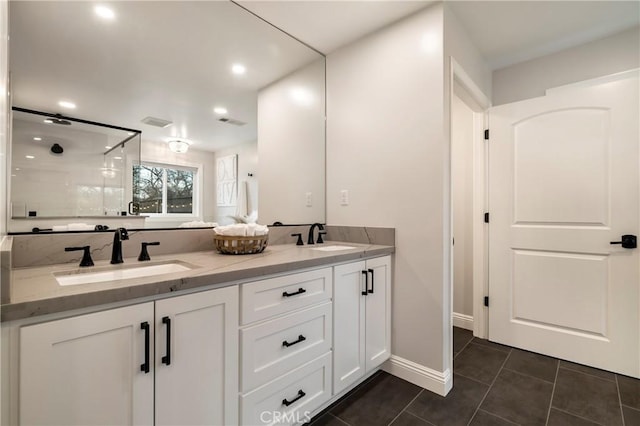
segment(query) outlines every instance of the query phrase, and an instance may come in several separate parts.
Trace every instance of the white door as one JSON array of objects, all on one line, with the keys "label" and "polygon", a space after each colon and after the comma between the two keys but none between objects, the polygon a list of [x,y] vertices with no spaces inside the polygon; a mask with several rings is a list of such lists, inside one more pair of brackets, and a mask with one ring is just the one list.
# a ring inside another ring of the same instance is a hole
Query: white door
[{"label": "white door", "polygon": [[238,290],[237,285],[220,289],[156,301],[156,355],[155,374],[156,410],[155,425],[236,425],[238,416]]},{"label": "white door", "polygon": [[334,301],[333,322],[334,326],[333,333],[334,338],[333,357],[333,380],[334,394],[341,392],[364,375],[366,370],[365,341],[365,332],[366,292],[364,275],[365,269],[365,262],[361,261],[334,267],[333,291]]},{"label": "white door", "polygon": [[391,331],[391,315],[390,308],[391,304],[390,289],[390,256],[371,259],[366,261],[366,268],[368,275],[368,293],[366,297],[366,336],[365,340],[366,344],[366,371],[370,371],[374,368],[380,365],[390,357]]},{"label": "white door", "polygon": [[20,425],[153,425],[153,302],[64,319],[20,328]]},{"label": "white door", "polygon": [[489,177],[490,237],[490,275],[489,340],[636,377],[640,376],[639,338],[640,270],[638,249],[627,249],[609,242],[620,241],[623,234],[639,235],[639,95],[638,78],[636,73],[632,77],[589,86],[560,90],[546,96],[496,107],[490,110]]}]

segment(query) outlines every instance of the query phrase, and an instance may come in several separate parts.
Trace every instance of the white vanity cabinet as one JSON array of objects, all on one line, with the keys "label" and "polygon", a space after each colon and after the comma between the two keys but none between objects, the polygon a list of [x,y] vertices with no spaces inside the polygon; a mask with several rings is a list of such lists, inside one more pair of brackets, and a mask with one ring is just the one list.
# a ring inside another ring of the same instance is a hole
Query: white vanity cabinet
[{"label": "white vanity cabinet", "polygon": [[154,390],[153,363],[153,336],[154,306],[152,302],[23,327],[20,331],[19,423],[23,425],[83,425],[100,424],[123,425],[153,425]]},{"label": "white vanity cabinet", "polygon": [[84,425],[95,424],[128,425],[158,425],[195,424],[238,425],[238,288],[233,286],[218,289],[22,327],[20,331],[20,389],[19,422],[25,425],[45,424]]},{"label": "white vanity cabinet", "polygon": [[386,256],[334,267],[334,311],[333,384],[335,395],[347,388],[390,357],[391,331],[391,299],[390,295],[391,273],[391,256]]},{"label": "white vanity cabinet", "polygon": [[308,416],[329,400],[332,395],[331,382],[332,310],[332,268],[324,268],[247,283],[241,285],[242,310],[241,315],[243,325],[240,330],[241,350],[240,425],[287,425],[304,423],[309,420]]}]

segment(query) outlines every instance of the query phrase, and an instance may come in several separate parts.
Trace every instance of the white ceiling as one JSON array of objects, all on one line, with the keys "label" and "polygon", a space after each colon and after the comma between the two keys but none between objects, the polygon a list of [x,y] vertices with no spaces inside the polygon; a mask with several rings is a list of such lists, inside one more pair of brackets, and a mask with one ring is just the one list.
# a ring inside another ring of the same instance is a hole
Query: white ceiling
[{"label": "white ceiling", "polygon": [[237,3],[296,38],[323,53],[327,54],[344,45],[428,6],[436,1],[419,0],[407,1],[398,0],[374,1],[351,1],[313,0],[309,1],[289,0],[279,0],[275,1],[265,0],[238,0]]},{"label": "white ceiling", "polygon": [[450,1],[449,5],[493,70],[589,42],[624,30],[640,24],[640,2],[636,1]]},{"label": "white ceiling", "polygon": [[[468,34],[482,53],[492,69],[496,69],[588,42],[640,24],[640,1],[482,1],[445,1],[464,26]],[[375,30],[434,3],[430,1],[264,1],[240,0],[238,3],[302,41],[326,54]]]},{"label": "white ceiling", "polygon": [[[256,95],[260,88],[320,56],[261,19],[266,20],[319,51],[327,53],[430,5],[432,1],[252,1],[239,0],[239,4],[262,19],[227,1],[170,2],[164,1],[117,1],[110,3],[117,15],[113,22],[106,22],[95,17],[92,1],[10,1],[10,51],[14,105],[143,130],[143,139],[166,140],[177,135],[194,140],[194,148],[212,151],[232,144],[253,141],[256,137]],[[579,44],[638,25],[640,13],[638,1],[451,1],[447,3],[466,29],[470,37],[494,69]],[[228,107],[228,117],[249,123],[241,127],[220,123],[212,110],[217,105]],[[172,121],[173,125],[164,130],[146,125],[139,121],[148,115]],[[235,61],[244,63],[249,71],[242,79],[230,74],[229,69]],[[61,99],[73,100],[79,106],[75,111],[64,110],[56,104]]]},{"label": "white ceiling", "polygon": [[[10,49],[13,102],[15,106],[142,130],[144,139],[164,141],[176,136],[193,140],[193,148],[212,151],[234,144],[256,141],[257,93],[259,89],[322,56],[230,2],[210,1],[181,2],[155,1],[121,1],[109,3],[117,17],[106,22],[94,13],[95,1],[11,1],[10,6]],[[240,127],[219,122],[213,110],[218,105],[228,109],[227,117],[247,123]],[[151,127],[139,121],[148,116],[169,120],[174,124],[166,128]],[[231,65],[236,62],[244,64],[248,71],[241,77],[231,74]],[[73,101],[78,106],[74,111],[58,107],[59,99]]]}]

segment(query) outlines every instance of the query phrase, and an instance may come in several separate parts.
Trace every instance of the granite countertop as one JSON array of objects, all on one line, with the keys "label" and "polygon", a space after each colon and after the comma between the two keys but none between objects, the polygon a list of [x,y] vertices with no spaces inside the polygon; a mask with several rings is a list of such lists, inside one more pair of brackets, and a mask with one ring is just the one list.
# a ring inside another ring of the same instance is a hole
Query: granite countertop
[{"label": "granite countertop", "polygon": [[287,272],[389,254],[396,250],[393,246],[326,241],[325,245],[343,245],[355,248],[336,251],[318,251],[307,246],[285,245],[268,246],[261,254],[245,255],[225,255],[212,251],[206,251],[153,256],[151,262],[144,262],[144,265],[165,263],[175,261],[187,264],[194,268],[186,271],[153,276],[98,283],[64,286],[60,286],[54,277],[55,273],[91,272],[106,269],[124,268],[142,264],[135,258],[126,258],[123,265],[110,265],[108,260],[96,261],[94,268],[80,268],[75,264],[65,264],[13,269],[11,273],[11,302],[1,306],[1,322],[34,317],[42,315],[130,300],[144,297],[164,295],[173,292],[215,285],[221,287],[232,285],[241,280],[259,279],[267,275]]}]

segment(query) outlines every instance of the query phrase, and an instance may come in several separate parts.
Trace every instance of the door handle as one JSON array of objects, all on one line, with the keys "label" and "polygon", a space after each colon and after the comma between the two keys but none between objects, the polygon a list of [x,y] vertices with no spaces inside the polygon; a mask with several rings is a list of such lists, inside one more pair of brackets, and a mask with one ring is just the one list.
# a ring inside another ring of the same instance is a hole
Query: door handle
[{"label": "door handle", "polygon": [[361,272],[363,275],[365,279],[364,291],[361,292],[362,295],[367,296],[368,294],[368,273],[366,270],[362,270]]},{"label": "door handle", "polygon": [[368,269],[368,271],[371,275],[371,287],[370,291],[368,288],[368,293],[373,294],[374,292],[374,269]]},{"label": "door handle", "polygon": [[166,316],[162,318],[162,323],[166,325],[166,355],[161,358],[161,362],[166,365],[169,366],[171,363],[171,321],[170,317]]},{"label": "door handle", "polygon": [[145,352],[144,363],[140,367],[141,371],[146,374],[150,371],[149,367],[150,361],[150,328],[149,323],[146,321],[141,323],[141,328],[145,333],[145,337],[144,342]]},{"label": "door handle", "polygon": [[637,237],[634,235],[630,235],[626,234],[628,235],[622,235],[621,240],[621,241],[610,242],[611,245],[617,244],[621,244],[623,248],[628,249],[632,249],[637,248]]}]

